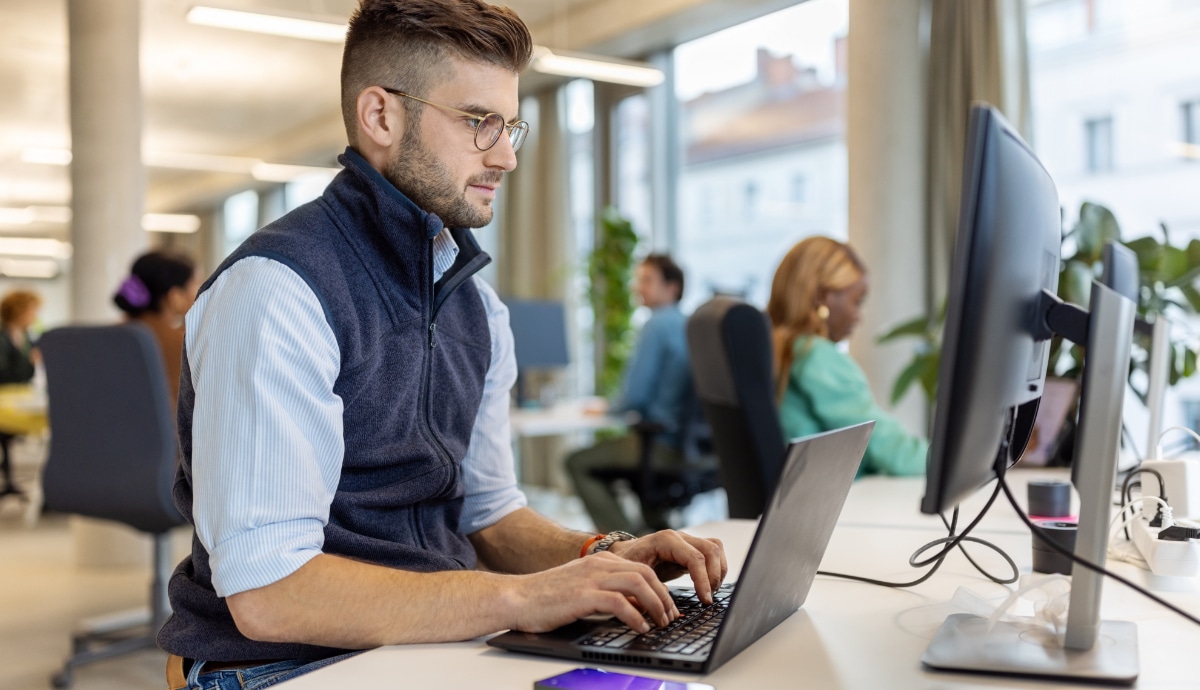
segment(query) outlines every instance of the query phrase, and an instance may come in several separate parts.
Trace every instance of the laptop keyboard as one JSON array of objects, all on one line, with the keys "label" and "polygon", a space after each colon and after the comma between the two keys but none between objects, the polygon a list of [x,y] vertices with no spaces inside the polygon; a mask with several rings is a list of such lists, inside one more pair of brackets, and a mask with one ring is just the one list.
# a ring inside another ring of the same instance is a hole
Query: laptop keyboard
[{"label": "laptop keyboard", "polygon": [[681,616],[665,628],[653,627],[646,634],[639,634],[626,626],[608,627],[598,630],[577,642],[581,646],[601,648],[605,651],[621,649],[632,651],[653,651],[689,655],[707,652],[723,620],[734,585],[725,583],[714,594],[714,603],[710,605],[703,604],[692,589],[671,589],[670,593]]}]

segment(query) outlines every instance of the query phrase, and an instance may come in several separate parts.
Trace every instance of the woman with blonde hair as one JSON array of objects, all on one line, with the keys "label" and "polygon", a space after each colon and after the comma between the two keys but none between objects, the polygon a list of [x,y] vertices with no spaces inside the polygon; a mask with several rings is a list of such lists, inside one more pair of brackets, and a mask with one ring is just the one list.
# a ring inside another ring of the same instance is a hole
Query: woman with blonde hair
[{"label": "woman with blonde hair", "polygon": [[908,432],[896,419],[884,412],[874,400],[863,370],[836,345],[850,335],[860,320],[860,310],[869,290],[866,266],[847,244],[825,237],[809,237],[790,249],[774,275],[767,311],[772,324],[778,402],[782,428],[787,438],[808,435],[873,420],[876,424],[858,474],[916,475],[924,472],[929,442]]}]

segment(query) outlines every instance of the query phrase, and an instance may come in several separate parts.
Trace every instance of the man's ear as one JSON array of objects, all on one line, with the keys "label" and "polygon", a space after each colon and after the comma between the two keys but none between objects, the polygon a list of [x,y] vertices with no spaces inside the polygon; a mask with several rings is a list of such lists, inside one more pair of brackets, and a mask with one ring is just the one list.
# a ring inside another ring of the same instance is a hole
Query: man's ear
[{"label": "man's ear", "polygon": [[377,86],[371,86],[360,92],[356,101],[356,121],[360,144],[382,149],[389,149],[402,138],[405,130],[405,110],[388,92]]}]

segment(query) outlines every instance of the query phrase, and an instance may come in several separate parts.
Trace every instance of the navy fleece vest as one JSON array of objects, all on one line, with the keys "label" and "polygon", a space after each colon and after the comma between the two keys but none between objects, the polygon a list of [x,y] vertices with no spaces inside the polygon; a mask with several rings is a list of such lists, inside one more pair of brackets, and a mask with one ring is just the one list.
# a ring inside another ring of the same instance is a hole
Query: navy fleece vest
[{"label": "navy fleece vest", "polygon": [[[350,148],[340,159],[345,167],[319,198],[256,232],[216,270],[200,290],[206,290],[223,271],[242,258],[259,255],[285,263],[306,281],[320,299],[339,346],[341,361],[334,391],[343,401],[344,454],[342,471],[325,530],[324,552],[391,567],[422,572],[474,568],[475,552],[458,527],[463,498],[460,469],[481,399],[491,353],[486,310],[469,277],[490,261],[467,231],[451,231],[461,249],[456,263],[434,286],[431,241],[444,227],[436,216],[421,211]],[[213,590],[208,553],[196,537],[190,554],[172,575],[168,590],[174,611],[160,633],[159,642],[164,650],[189,658],[215,661],[327,657],[343,651],[310,645],[265,643],[250,640],[239,633],[224,601]],[[183,456],[175,485],[175,502],[185,517],[192,521],[192,415],[195,397],[185,350],[178,413]]]}]

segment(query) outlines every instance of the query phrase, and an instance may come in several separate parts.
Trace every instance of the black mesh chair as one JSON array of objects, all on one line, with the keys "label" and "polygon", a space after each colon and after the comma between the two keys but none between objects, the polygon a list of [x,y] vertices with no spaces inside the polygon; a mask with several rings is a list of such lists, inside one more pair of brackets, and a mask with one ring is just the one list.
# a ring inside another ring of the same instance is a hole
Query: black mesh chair
[{"label": "black mesh chair", "polygon": [[776,409],[772,371],[773,361],[769,322],[764,314],[752,306],[733,298],[718,296],[698,308],[687,322],[687,337],[695,392],[712,434],[712,441],[719,464],[722,483],[727,493],[730,517],[752,519],[760,516],[777,482],[782,466],[786,446]]},{"label": "black mesh chair", "polygon": [[51,680],[55,688],[69,687],[75,666],[155,646],[155,636],[170,611],[165,588],[171,572],[169,530],[185,522],[173,504],[172,489],[178,458],[178,446],[161,356],[151,332],[138,325],[63,327],[46,333],[39,343],[44,359],[47,378],[51,439],[42,482],[47,510],[117,521],[154,536],[154,571],[148,615],[132,616],[135,624],[86,626],[73,635],[72,651],[62,671]]},{"label": "black mesh chair", "polygon": [[687,507],[697,495],[720,488],[719,474],[713,458],[710,434],[693,394],[689,391],[678,426],[680,433],[685,464],[679,467],[665,468],[656,466],[653,461],[656,438],[668,431],[662,424],[646,421],[640,421],[630,425],[630,431],[639,438],[639,465],[631,469],[609,468],[593,471],[594,476],[609,482],[626,481],[638,499],[644,521],[653,531],[670,528],[664,518],[672,510]]}]

